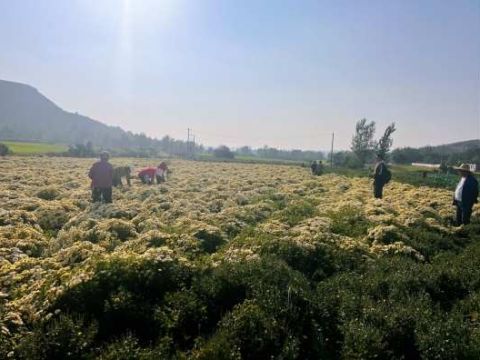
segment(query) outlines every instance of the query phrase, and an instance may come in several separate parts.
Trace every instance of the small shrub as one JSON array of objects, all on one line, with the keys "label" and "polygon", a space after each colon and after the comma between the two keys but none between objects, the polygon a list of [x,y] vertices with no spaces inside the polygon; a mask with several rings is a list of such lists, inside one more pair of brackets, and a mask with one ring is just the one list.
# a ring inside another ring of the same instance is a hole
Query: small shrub
[{"label": "small shrub", "polygon": [[303,201],[298,201],[291,204],[281,211],[280,216],[280,220],[286,223],[290,226],[294,226],[298,224],[303,220],[307,218],[312,217],[316,214],[316,209],[314,205],[310,202],[302,200]]},{"label": "small shrub", "polygon": [[361,236],[366,235],[370,224],[359,209],[352,206],[345,206],[340,210],[336,212],[331,211],[326,214],[332,219],[332,224],[331,228],[334,233],[351,237],[357,237]]},{"label": "small shrub", "polygon": [[97,332],[96,324],[85,321],[82,317],[66,315],[61,315],[57,318],[40,324],[36,326],[31,334],[21,339],[17,349],[19,359],[39,360],[62,359],[88,359],[88,349],[92,346]]},{"label": "small shrub", "polygon": [[3,143],[0,143],[0,156],[3,156],[1,157],[11,154],[11,151],[7,145]]},{"label": "small shrub", "polygon": [[36,196],[41,199],[50,201],[53,200],[54,200],[60,197],[61,193],[57,188],[51,187],[46,187],[48,188],[43,188],[43,189],[37,192]]},{"label": "small shrub", "polygon": [[36,214],[38,223],[43,230],[50,233],[54,235],[58,231],[69,221],[70,216],[66,210],[61,207],[41,207],[36,210],[35,213]]},{"label": "small shrub", "polygon": [[214,157],[224,159],[232,159],[236,156],[235,155],[227,146],[222,145],[215,149],[213,152]]},{"label": "small shrub", "polygon": [[210,231],[206,229],[202,229],[197,231],[194,236],[200,241],[201,247],[205,252],[210,253],[214,253],[222,245],[227,242],[223,237],[219,231]]}]

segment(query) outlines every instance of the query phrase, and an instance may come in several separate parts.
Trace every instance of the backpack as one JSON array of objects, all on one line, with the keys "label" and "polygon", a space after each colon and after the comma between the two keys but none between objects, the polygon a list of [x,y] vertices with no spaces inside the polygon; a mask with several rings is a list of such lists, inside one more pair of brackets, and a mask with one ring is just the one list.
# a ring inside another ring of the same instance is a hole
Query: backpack
[{"label": "backpack", "polygon": [[391,171],[387,168],[385,166],[384,172],[385,172],[384,176],[385,182],[385,184],[388,184],[390,181],[392,177],[392,175]]}]

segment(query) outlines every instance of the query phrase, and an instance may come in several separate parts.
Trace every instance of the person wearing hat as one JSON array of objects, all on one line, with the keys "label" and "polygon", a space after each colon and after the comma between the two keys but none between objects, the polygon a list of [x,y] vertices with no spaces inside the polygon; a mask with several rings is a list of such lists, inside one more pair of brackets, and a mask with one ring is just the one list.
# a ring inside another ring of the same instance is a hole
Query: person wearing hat
[{"label": "person wearing hat", "polygon": [[109,152],[102,152],[100,155],[100,160],[93,164],[89,172],[88,177],[92,180],[91,184],[92,192],[92,202],[100,202],[111,203],[112,201],[113,170],[113,166],[109,162]]},{"label": "person wearing hat", "polygon": [[457,226],[469,224],[472,211],[473,205],[478,202],[478,192],[479,194],[478,182],[471,171],[468,164],[463,164],[459,167],[455,167],[454,169],[458,170],[461,176],[461,178],[455,190],[453,204],[457,207],[456,218]]}]

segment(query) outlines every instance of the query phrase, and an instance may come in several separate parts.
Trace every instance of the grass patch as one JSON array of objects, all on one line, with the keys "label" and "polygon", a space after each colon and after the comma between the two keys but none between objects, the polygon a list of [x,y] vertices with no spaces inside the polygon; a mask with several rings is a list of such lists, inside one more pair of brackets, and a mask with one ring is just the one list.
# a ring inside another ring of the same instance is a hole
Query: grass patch
[{"label": "grass patch", "polygon": [[[437,188],[442,188],[451,190],[455,189],[460,177],[456,173],[444,174],[434,170],[421,168],[405,165],[393,165],[388,167],[392,170],[392,180],[397,182],[409,184],[415,186],[425,186]],[[340,174],[349,177],[368,177],[371,175],[371,171],[367,169],[352,169],[335,167],[337,168],[327,168],[325,172]],[[423,176],[425,172],[427,176]]]},{"label": "grass patch", "polygon": [[40,154],[53,153],[59,153],[64,152],[68,150],[68,146],[61,144],[44,143],[36,142],[20,142],[4,141],[0,141],[9,147],[13,154],[24,155]]}]

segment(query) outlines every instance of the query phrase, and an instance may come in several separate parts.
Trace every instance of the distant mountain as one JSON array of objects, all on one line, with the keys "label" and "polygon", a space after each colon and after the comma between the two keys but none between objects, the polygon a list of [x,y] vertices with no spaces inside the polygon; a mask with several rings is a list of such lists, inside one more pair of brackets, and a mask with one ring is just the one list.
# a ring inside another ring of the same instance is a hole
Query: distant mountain
[{"label": "distant mountain", "polygon": [[118,127],[108,126],[100,122],[78,114],[65,111],[43,95],[36,89],[28,85],[8,81],[0,80],[0,140],[42,141],[69,144],[84,144],[91,141],[97,147],[111,148],[162,147],[163,143],[158,140],[149,138],[142,134],[138,135],[125,131]]},{"label": "distant mountain", "polygon": [[480,164],[480,139],[475,139],[473,140],[459,142],[437,146],[429,146],[418,148],[412,148],[408,147],[404,148],[399,148],[392,151],[391,157],[394,163],[405,164],[415,162],[431,163],[436,164],[445,163],[451,165],[463,163],[471,163]]},{"label": "distant mountain", "polygon": [[473,140],[458,142],[447,144],[436,146],[426,146],[419,149],[430,149],[440,154],[444,154],[446,155],[454,153],[461,153],[472,150],[477,149],[480,151],[480,139],[475,139]]}]

